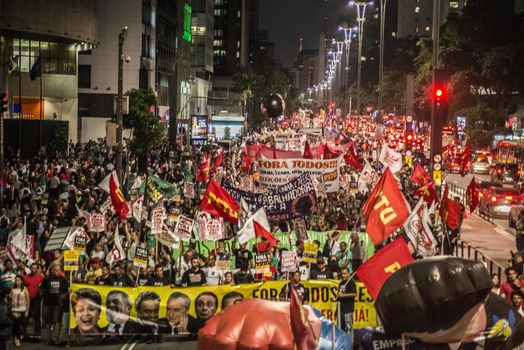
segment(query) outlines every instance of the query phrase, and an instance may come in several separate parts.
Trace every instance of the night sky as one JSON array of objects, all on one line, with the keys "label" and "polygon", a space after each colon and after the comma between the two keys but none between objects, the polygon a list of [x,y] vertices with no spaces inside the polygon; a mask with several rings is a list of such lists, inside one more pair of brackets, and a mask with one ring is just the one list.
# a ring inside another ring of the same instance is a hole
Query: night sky
[{"label": "night sky", "polygon": [[[324,24],[325,0],[261,0],[260,9],[260,29],[267,29],[269,32],[269,39],[276,44],[275,54],[284,66],[291,67],[297,56],[300,36],[304,39],[304,49],[318,49],[319,36],[323,29]],[[348,0],[327,0],[328,20],[328,32],[332,33],[336,31],[337,27],[336,21],[339,15],[348,15],[349,11]]]}]

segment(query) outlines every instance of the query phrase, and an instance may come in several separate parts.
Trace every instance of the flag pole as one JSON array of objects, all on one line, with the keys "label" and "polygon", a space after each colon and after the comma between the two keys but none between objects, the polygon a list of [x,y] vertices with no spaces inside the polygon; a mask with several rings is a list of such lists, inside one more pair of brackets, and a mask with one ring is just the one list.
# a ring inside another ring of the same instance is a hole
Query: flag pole
[{"label": "flag pole", "polygon": [[[19,72],[19,116],[18,123],[19,121],[18,134],[18,149],[20,153],[21,147],[21,128],[22,112],[22,67],[20,67]],[[19,39],[19,52],[20,62],[22,66],[22,61],[21,56],[22,58],[21,49],[22,40],[20,39]]]},{"label": "flag pole", "polygon": [[39,80],[40,84],[39,88],[40,96],[40,101],[39,105],[40,109],[39,124],[38,126],[39,130],[39,136],[38,140],[39,150],[39,152],[42,144],[42,121],[44,117],[43,114],[43,109],[44,111],[43,104],[43,65],[41,51],[41,43],[39,40],[39,48],[40,70],[40,78]]}]

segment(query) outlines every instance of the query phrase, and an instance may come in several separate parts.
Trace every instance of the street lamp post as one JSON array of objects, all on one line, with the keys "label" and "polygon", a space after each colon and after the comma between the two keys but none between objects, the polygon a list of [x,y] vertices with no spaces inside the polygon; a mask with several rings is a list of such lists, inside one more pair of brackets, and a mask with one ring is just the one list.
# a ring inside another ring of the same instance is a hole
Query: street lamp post
[{"label": "street lamp post", "polygon": [[385,19],[387,0],[380,0],[380,43],[379,66],[379,88],[378,93],[377,120],[377,124],[383,124],[383,113],[382,109],[383,89],[383,76],[384,54],[384,41],[385,23]]},{"label": "street lamp post", "polygon": [[[346,96],[348,91],[349,85],[349,62],[350,50],[352,39],[353,32],[356,28],[344,27],[339,27],[339,30],[343,30],[344,32],[345,55],[345,69],[344,67],[345,72],[344,85],[345,94],[344,99]],[[351,116],[351,104],[348,105],[349,113]]]},{"label": "street lamp post", "polygon": [[367,6],[373,4],[366,1],[352,1],[348,4],[355,5],[357,9],[357,14],[358,34],[359,32],[358,41],[358,51],[357,74],[357,100],[356,105],[357,113],[361,112],[360,111],[361,101],[361,68],[362,52],[363,36],[364,32],[363,31],[365,19],[365,11]]},{"label": "street lamp post", "polygon": [[116,135],[117,141],[116,164],[116,170],[118,178],[121,183],[123,182],[122,171],[122,163],[123,135],[123,105],[122,107],[123,99],[123,59],[124,61],[123,52],[123,45],[127,35],[128,26],[123,26],[119,34],[118,49],[118,76],[117,99],[117,124]]}]

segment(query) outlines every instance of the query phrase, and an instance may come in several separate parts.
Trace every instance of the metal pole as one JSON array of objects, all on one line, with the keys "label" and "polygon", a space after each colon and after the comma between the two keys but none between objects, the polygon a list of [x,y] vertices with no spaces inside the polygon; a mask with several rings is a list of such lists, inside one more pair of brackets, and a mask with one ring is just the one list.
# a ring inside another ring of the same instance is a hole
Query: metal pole
[{"label": "metal pole", "polygon": [[123,126],[123,112],[122,108],[123,92],[123,45],[125,40],[127,36],[127,26],[123,26],[119,34],[118,49],[118,76],[117,101],[117,124],[116,135],[117,141],[116,164],[116,170],[119,181],[123,184],[122,171],[122,156],[123,142],[122,138]]},{"label": "metal pole", "polygon": [[[4,203],[4,113],[0,111],[0,207],[3,207]],[[4,88],[8,94],[7,83],[8,79],[7,72],[7,65],[0,65],[0,72],[2,75],[0,93]],[[10,55],[7,51],[7,45],[2,45],[2,32],[0,29],[0,62],[3,62],[2,51],[4,49],[6,53],[6,58]],[[7,42],[7,38],[4,38],[6,44]]]},{"label": "metal pole", "polygon": [[365,10],[368,3],[366,2],[360,1],[354,3],[357,8],[357,21],[359,34],[358,41],[359,46],[358,51],[357,74],[357,101],[356,105],[357,113],[360,113],[361,109],[361,67],[362,53],[363,35],[363,31],[365,19]]},{"label": "metal pole", "polygon": [[[431,65],[432,69],[432,88],[435,84],[435,70],[438,66],[438,52],[439,42],[440,12],[440,0],[433,0],[433,19],[432,36],[433,40],[432,55],[432,61]],[[437,123],[435,106],[435,102],[432,95],[431,100],[431,132],[430,155],[430,161],[432,165],[435,154],[440,152],[442,146],[441,139],[442,138],[441,134],[442,130],[437,130],[437,124],[440,125],[440,123]],[[440,146],[436,143],[440,141]],[[431,167],[431,171],[433,172],[433,167]]]},{"label": "metal pole", "polygon": [[384,45],[385,19],[387,0],[381,0],[380,3],[380,45],[379,68],[379,80],[378,101],[377,112],[378,110],[377,119],[377,124],[383,124],[383,113],[382,109],[383,95],[383,76],[384,54]]}]

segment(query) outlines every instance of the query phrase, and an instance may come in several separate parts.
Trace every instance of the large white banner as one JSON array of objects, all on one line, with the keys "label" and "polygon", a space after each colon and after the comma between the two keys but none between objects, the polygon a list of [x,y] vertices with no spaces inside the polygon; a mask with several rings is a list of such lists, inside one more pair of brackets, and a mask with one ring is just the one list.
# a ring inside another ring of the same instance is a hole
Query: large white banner
[{"label": "large white banner", "polygon": [[304,146],[306,138],[306,136],[302,134],[297,133],[289,134],[286,133],[282,134],[274,134],[275,148],[282,150],[299,151],[303,151]]},{"label": "large white banner", "polygon": [[302,174],[307,173],[313,178],[317,178],[317,180],[325,185],[326,192],[330,193],[339,191],[339,178],[340,158],[338,159],[323,160],[307,159],[260,159],[258,162],[260,173],[260,183],[265,187],[271,189],[275,189],[289,182]]}]

